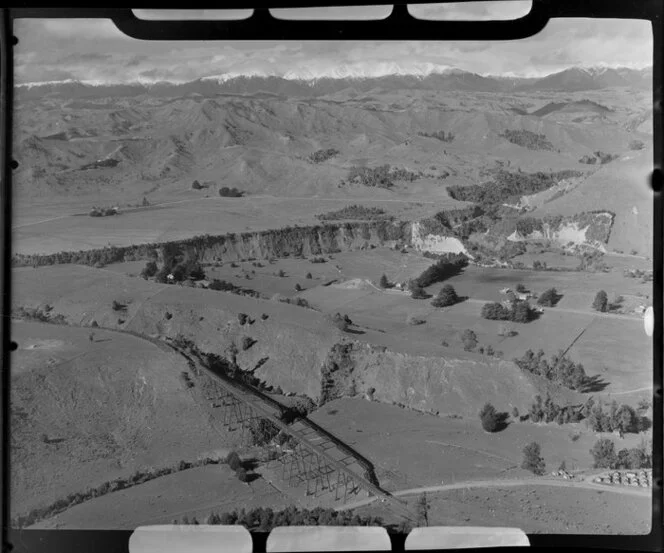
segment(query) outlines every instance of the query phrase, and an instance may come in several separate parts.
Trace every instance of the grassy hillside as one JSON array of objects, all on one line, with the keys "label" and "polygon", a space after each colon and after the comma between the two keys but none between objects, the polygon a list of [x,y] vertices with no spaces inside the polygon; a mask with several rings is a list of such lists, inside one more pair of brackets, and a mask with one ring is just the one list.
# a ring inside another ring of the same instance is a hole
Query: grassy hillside
[{"label": "grassy hillside", "polygon": [[653,197],[649,182],[652,165],[652,150],[645,150],[638,152],[632,152],[609,164],[601,167],[572,191],[546,203],[532,213],[533,216],[549,214],[571,215],[580,211],[606,209],[615,213],[616,215],[608,245],[609,249],[628,252],[635,250],[642,255],[651,256],[653,231],[652,222]]},{"label": "grassy hillside", "polygon": [[72,492],[80,492],[119,476],[128,476],[138,468],[161,467],[224,449],[229,445],[210,425],[178,375],[188,368],[181,358],[164,352],[146,341],[97,329],[93,343],[88,340],[89,330],[38,323],[14,323],[11,336],[20,346],[12,355],[12,515],[19,514],[31,508],[50,503]]}]

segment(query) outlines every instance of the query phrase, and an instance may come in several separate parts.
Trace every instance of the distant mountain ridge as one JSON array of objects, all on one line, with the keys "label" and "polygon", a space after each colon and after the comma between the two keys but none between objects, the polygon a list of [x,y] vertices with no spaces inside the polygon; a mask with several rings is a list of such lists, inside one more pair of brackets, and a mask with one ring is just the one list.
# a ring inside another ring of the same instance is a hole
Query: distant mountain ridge
[{"label": "distant mountain ridge", "polygon": [[180,83],[170,82],[97,83],[72,80],[17,84],[17,99],[21,100],[54,97],[75,99],[109,97],[129,97],[143,95],[162,97],[179,97],[196,94],[207,96],[226,93],[237,94],[266,93],[287,96],[301,96],[310,97],[323,96],[351,88],[359,92],[367,92],[374,89],[385,91],[408,89],[421,89],[480,92],[511,92],[554,91],[573,92],[587,90],[597,90],[613,87],[628,87],[647,89],[652,87],[652,66],[643,69],[600,67],[573,67],[541,77],[516,77],[489,75],[485,76],[453,68],[426,64],[416,65],[410,68],[402,68],[396,65],[383,66],[382,71],[391,71],[383,75],[363,75],[342,66],[334,76],[319,76],[307,71],[298,72],[294,70],[282,76],[253,74],[226,74],[205,77],[192,81]]}]

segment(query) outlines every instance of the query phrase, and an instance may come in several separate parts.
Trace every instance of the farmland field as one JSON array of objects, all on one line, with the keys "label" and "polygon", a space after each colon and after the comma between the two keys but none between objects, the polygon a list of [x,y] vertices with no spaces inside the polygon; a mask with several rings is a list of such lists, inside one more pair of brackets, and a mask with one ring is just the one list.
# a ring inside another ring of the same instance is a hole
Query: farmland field
[{"label": "farmland field", "polygon": [[233,510],[239,502],[248,509],[261,506],[277,509],[287,506],[291,500],[260,478],[249,484],[240,482],[226,465],[213,465],[187,470],[166,476],[123,490],[114,492],[72,508],[59,515],[30,527],[36,529],[88,529],[92,530],[115,529],[133,530],[139,525],[169,524],[175,519],[196,517],[202,525],[210,511],[221,512]]},{"label": "farmland field", "polygon": [[[650,507],[651,501],[650,496],[626,495],[608,491],[538,485],[526,485],[514,487],[481,487],[426,494],[430,507],[430,524],[448,526],[515,527],[532,534],[611,534],[637,535],[649,534],[651,527]],[[357,509],[358,513],[375,513],[389,520],[390,514],[385,509],[373,505]],[[415,504],[417,496],[408,498],[411,505]]]}]

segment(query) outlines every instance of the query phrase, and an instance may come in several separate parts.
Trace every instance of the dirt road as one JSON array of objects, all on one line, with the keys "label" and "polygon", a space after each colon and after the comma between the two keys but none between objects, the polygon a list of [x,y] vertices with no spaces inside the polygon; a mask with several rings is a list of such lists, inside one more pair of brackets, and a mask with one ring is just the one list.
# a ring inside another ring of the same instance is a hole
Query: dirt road
[{"label": "dirt road", "polygon": [[[423,493],[435,493],[461,489],[496,487],[501,488],[534,485],[540,486],[571,487],[580,488],[597,491],[605,491],[646,497],[652,493],[651,488],[636,488],[598,484],[591,481],[594,476],[590,475],[579,481],[567,480],[559,480],[540,478],[509,480],[484,480],[460,482],[450,484],[406,489],[391,493],[396,497],[400,497],[416,495]],[[359,501],[342,505],[337,510],[353,509],[368,505],[374,502],[379,498],[373,497]]]}]

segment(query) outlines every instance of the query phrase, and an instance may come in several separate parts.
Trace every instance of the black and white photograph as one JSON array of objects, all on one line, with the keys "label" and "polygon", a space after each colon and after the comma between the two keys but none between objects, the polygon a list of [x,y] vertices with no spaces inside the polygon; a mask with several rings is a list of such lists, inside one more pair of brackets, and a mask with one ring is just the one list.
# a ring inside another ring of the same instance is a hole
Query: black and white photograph
[{"label": "black and white photograph", "polygon": [[[259,533],[283,526],[375,526],[402,533],[425,526],[517,528],[528,534],[647,535],[651,530],[653,477],[653,339],[647,327],[653,316],[653,34],[649,20],[552,19],[532,37],[517,40],[153,41],[128,37],[109,19],[15,19],[14,23],[13,160],[11,337],[18,347],[11,354],[10,516],[13,529],[128,530],[151,525],[238,525]],[[469,4],[411,6],[411,14],[424,18],[521,17],[525,2],[474,2]],[[319,8],[315,15],[339,17],[339,10]],[[358,6],[343,13],[372,14]]]}]

